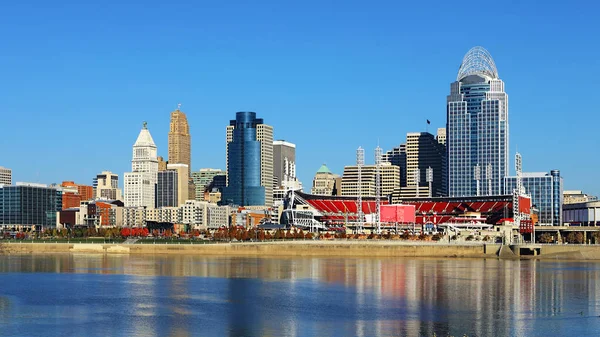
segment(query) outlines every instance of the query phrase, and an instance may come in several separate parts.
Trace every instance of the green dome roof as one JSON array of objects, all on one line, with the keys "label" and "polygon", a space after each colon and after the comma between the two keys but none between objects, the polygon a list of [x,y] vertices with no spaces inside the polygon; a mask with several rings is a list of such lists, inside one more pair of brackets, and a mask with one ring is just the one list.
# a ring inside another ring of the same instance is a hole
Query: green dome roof
[{"label": "green dome roof", "polygon": [[317,172],[318,173],[332,173],[324,163],[319,169]]}]

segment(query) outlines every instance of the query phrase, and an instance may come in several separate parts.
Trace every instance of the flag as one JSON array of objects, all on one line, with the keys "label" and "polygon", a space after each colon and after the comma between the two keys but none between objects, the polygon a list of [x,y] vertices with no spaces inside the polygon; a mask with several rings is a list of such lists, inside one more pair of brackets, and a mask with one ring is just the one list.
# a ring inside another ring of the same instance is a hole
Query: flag
[{"label": "flag", "polygon": [[432,123],[429,122],[431,121],[427,119],[427,123],[428,125]]}]

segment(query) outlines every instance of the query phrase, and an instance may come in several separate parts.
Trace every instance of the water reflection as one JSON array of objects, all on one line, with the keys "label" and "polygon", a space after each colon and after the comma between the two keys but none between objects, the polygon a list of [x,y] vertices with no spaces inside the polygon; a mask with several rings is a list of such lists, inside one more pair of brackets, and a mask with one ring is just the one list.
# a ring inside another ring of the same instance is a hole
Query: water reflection
[{"label": "water reflection", "polygon": [[592,263],[466,259],[450,260],[382,258],[373,259],[325,258],[227,258],[192,256],[57,254],[57,255],[0,256],[0,324],[8,327],[4,332],[31,335],[52,331],[65,335],[185,336],[194,335],[263,336],[292,336],[309,335],[332,336],[412,335],[429,336],[437,335],[518,336],[555,334],[578,335],[595,333],[600,330],[600,264]]}]

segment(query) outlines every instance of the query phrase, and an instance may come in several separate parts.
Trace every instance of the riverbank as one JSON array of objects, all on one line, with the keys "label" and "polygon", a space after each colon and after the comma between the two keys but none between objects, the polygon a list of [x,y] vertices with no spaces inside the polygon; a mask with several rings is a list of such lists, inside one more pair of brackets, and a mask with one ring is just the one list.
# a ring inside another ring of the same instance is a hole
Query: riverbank
[{"label": "riverbank", "polygon": [[325,256],[352,257],[432,257],[449,258],[453,257],[468,258],[524,258],[580,260],[600,260],[600,245],[536,245],[536,256],[523,255],[524,246],[507,246],[503,248],[497,244],[455,244],[433,243],[418,243],[403,241],[281,241],[279,242],[236,243],[188,244],[113,244],[91,243],[29,243],[25,242],[5,243],[0,244],[0,254],[40,254],[63,253],[133,254],[147,254],[168,255],[173,254],[194,255],[229,256],[292,256],[305,257],[310,256],[321,257]]}]

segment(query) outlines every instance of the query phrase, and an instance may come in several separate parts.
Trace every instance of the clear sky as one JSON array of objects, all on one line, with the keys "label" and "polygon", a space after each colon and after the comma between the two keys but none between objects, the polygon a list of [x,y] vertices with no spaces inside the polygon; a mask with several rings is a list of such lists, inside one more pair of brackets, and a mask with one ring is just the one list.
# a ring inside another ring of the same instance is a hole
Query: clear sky
[{"label": "clear sky", "polygon": [[254,111],[275,129],[275,138],[297,143],[297,168],[300,179],[309,188],[315,171],[325,162],[333,172],[342,173],[344,165],[354,164],[356,147],[364,146],[368,163],[373,161],[373,151],[378,142],[385,151],[405,141],[406,132],[425,131],[426,119],[431,120],[430,132],[445,125],[445,100],[464,54],[475,45],[486,47],[494,58],[509,97],[511,172],[516,149],[523,155],[524,171],[547,171],[560,168],[567,189],[582,189],[588,193],[600,195],[599,118],[600,43],[599,5],[592,1],[513,1],[468,3],[451,1],[184,1],[53,1],[4,0],[0,5],[0,121],[1,125],[0,166],[12,168],[14,180],[48,183],[70,180],[90,185],[95,174],[107,169],[121,175],[130,170],[131,148],[145,120],[161,155],[166,156],[170,113],[179,102],[188,116],[192,137],[192,168],[225,168],[225,127],[238,111]]}]

